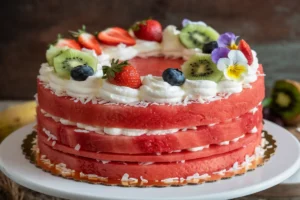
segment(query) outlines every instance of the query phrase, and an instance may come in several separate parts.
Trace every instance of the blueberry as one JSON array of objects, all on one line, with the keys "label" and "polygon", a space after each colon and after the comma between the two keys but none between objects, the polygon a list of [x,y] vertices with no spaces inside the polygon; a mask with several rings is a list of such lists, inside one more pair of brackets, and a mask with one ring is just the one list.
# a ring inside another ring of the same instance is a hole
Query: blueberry
[{"label": "blueberry", "polygon": [[169,68],[165,70],[162,75],[164,81],[169,83],[170,85],[175,86],[180,86],[185,82],[185,78],[183,73],[180,70],[172,68]]},{"label": "blueberry", "polygon": [[93,75],[94,73],[94,72],[93,68],[87,65],[80,65],[76,67],[74,67],[71,71],[71,76],[73,80],[80,81],[85,81],[88,77]]},{"label": "blueberry", "polygon": [[203,54],[204,53],[208,53],[209,54],[216,48],[218,48],[218,45],[216,41],[211,41],[211,42],[204,44],[203,48],[202,49]]}]

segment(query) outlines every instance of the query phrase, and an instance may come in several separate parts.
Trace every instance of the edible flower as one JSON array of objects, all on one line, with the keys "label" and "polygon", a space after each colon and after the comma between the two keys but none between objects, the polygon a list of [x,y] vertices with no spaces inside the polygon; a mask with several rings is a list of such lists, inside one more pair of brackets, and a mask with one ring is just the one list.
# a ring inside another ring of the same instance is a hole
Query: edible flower
[{"label": "edible flower", "polygon": [[211,56],[213,62],[217,64],[218,60],[221,58],[225,58],[227,57],[230,50],[228,48],[224,47],[219,47],[217,48],[216,48],[212,51]]},{"label": "edible flower", "polygon": [[207,26],[206,23],[202,22],[204,21],[199,21],[195,22],[188,19],[184,19],[182,22],[182,26],[184,27],[190,24],[195,24],[205,26]]},{"label": "edible flower", "polygon": [[238,47],[235,43],[238,37],[234,33],[230,32],[226,32],[226,33],[220,35],[219,39],[217,40],[219,48],[220,47],[226,47],[232,50],[237,50],[238,48]]},{"label": "edible flower", "polygon": [[245,76],[248,72],[249,65],[246,63],[248,62],[246,58],[242,52],[238,50],[230,50],[230,51],[228,54],[228,58],[220,58],[217,63],[217,68],[221,71],[223,71],[224,75],[227,80],[242,81],[244,81],[243,80]]}]

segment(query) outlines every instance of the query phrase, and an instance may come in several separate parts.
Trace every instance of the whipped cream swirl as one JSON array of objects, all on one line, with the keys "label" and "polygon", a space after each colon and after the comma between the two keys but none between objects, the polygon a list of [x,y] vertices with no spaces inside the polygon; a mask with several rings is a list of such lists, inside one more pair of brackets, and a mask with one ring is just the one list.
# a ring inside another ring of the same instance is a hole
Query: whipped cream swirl
[{"label": "whipped cream swirl", "polygon": [[142,84],[143,84],[140,89],[140,95],[143,100],[151,102],[162,103],[173,103],[182,102],[183,98],[184,98],[185,92],[181,87],[177,86],[172,86],[163,80],[162,77],[157,77],[150,75],[148,75],[143,78]]}]

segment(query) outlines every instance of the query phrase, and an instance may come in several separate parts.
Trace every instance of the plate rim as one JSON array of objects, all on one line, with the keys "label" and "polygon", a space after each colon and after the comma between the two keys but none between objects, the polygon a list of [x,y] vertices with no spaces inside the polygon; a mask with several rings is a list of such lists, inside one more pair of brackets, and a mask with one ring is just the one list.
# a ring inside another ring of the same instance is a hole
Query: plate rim
[{"label": "plate rim", "polygon": [[[118,200],[124,200],[130,198],[130,200],[141,200],[141,198],[135,198],[129,197],[125,198],[103,196],[88,195],[79,193],[71,193],[67,191],[50,188],[44,185],[37,183],[32,182],[34,181],[26,179],[26,175],[22,177],[18,177],[12,172],[7,172],[10,170],[5,167],[5,163],[2,159],[1,153],[6,143],[11,142],[12,138],[16,137],[17,133],[18,134],[22,135],[21,142],[29,134],[28,129],[30,130],[36,124],[34,122],[19,129],[11,134],[1,143],[0,148],[0,170],[7,176],[19,184],[36,191],[50,195],[65,198],[80,199],[84,198],[93,199]],[[270,179],[251,186],[246,186],[242,188],[236,189],[232,191],[226,191],[210,194],[205,194],[204,199],[224,199],[224,195],[227,198],[234,198],[243,196],[247,195],[264,190],[278,184],[291,176],[299,169],[300,163],[300,146],[298,141],[296,137],[292,134],[288,134],[291,140],[294,140],[297,147],[297,158],[290,167],[278,175]],[[181,197],[163,197],[159,198],[151,197],[153,198],[143,197],[143,200],[167,200],[178,200],[183,198]],[[264,119],[266,130],[268,126],[275,126],[281,130],[281,131],[287,132],[289,131],[269,121],[265,120]],[[199,199],[199,195],[195,196],[188,196],[184,199],[194,200]],[[42,169],[37,168],[31,163],[27,160],[30,165],[36,168],[37,171]],[[185,187],[200,187],[203,185],[197,185],[195,186],[182,186]],[[152,188],[152,190],[165,190],[162,188]],[[72,180],[68,180],[72,184],[77,182]],[[102,187],[112,187],[110,186],[96,185]],[[22,155],[21,146],[20,144],[19,150]],[[138,191],[144,188],[136,188]],[[247,173],[255,173],[256,169],[252,172]],[[62,179],[61,177],[57,177],[53,176],[53,177]],[[213,183],[205,183],[208,184],[215,184]],[[272,156],[270,160],[274,159]],[[272,132],[270,134],[274,136]],[[278,151],[278,147],[275,153]]]}]

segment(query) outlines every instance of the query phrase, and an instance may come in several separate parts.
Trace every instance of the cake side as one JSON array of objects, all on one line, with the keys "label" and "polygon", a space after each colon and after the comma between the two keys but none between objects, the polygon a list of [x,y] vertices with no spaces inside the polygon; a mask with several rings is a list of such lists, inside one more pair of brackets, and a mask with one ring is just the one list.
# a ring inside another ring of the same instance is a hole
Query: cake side
[{"label": "cake side", "polygon": [[[180,31],[174,26],[170,25],[163,30],[159,22],[146,21],[137,23],[129,32],[118,27],[106,29],[97,35],[98,39],[84,30],[72,33],[77,38],[76,45],[59,42],[47,50],[46,57],[48,62],[42,64],[38,78],[37,111],[38,155],[42,163],[46,162],[51,166],[62,166],[64,173],[80,173],[79,180],[87,174],[112,184],[122,184],[127,179],[135,182],[139,179],[149,181],[153,185],[180,180],[185,181],[195,174],[212,177],[225,171],[238,169],[237,165],[244,165],[245,169],[249,167],[251,163],[261,159],[263,152],[261,148],[262,116],[261,102],[264,97],[264,76],[263,67],[259,64],[256,53],[244,39],[237,42],[237,36],[229,32],[219,35],[214,29],[202,22],[183,21],[183,27]],[[155,26],[155,32],[148,32],[143,26]]]}]

